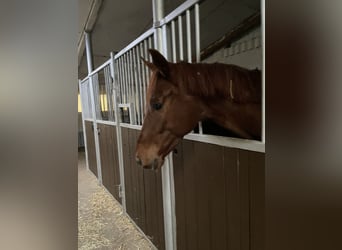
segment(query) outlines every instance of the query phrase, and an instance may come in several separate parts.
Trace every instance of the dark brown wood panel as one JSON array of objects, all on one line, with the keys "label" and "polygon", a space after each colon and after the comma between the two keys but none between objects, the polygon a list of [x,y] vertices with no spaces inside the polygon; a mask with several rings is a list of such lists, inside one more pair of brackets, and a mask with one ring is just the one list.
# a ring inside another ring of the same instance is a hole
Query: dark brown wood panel
[{"label": "dark brown wood panel", "polygon": [[93,122],[89,121],[85,121],[85,128],[87,144],[87,148],[88,164],[90,170],[94,173],[96,177],[98,176],[97,169],[96,153],[95,148],[95,142],[93,128]]},{"label": "dark brown wood panel", "polygon": [[176,217],[177,221],[176,225],[177,239],[177,249],[187,249],[187,233],[186,220],[185,197],[185,190],[183,160],[183,147],[184,141],[182,141],[176,148],[173,154],[174,176],[174,181],[176,197],[175,208],[177,213]]},{"label": "dark brown wood panel", "polygon": [[103,184],[107,189],[115,198],[115,199],[121,203],[121,199],[119,196],[119,190],[120,180],[119,167],[118,154],[116,132],[116,127],[111,125],[98,124],[99,132],[100,130],[99,136],[99,140],[101,160],[102,180]]},{"label": "dark brown wood panel", "polygon": [[249,224],[250,220],[249,213],[249,202],[250,198],[249,189],[249,152],[244,150],[238,150],[238,160],[239,158],[238,167],[239,175],[238,179],[239,183],[240,207],[240,223],[241,227],[240,236],[240,240],[241,250],[250,250],[250,245],[249,236],[250,238],[249,229],[250,231]]},{"label": "dark brown wood panel", "polygon": [[240,219],[240,207],[239,184],[239,179],[238,181],[239,171],[237,163],[238,161],[238,154],[236,149],[224,148],[224,163],[226,184],[224,189],[226,205],[226,211],[224,220],[225,220],[227,229],[226,233],[227,245],[227,249],[232,250],[237,249],[237,250],[241,249],[240,246],[240,234],[241,230]]},{"label": "dark brown wood panel", "polygon": [[250,230],[251,250],[264,250],[265,248],[264,239],[265,241],[265,158],[263,153],[250,152],[249,157],[250,186],[250,192],[251,196],[250,203],[251,212],[250,225],[251,229]]},{"label": "dark brown wood panel", "polygon": [[264,241],[263,215],[264,211],[264,154],[218,146],[204,143],[183,140],[176,148],[177,152],[173,154],[177,226],[177,249],[181,250],[206,249],[226,249],[230,250],[263,249]]},{"label": "dark brown wood panel", "polygon": [[126,201],[127,212],[134,221],[144,232],[151,240],[158,249],[165,249],[164,228],[162,190],[161,171],[146,170],[136,164],[135,159],[135,152],[136,144],[139,133],[139,131],[133,129],[123,128],[122,129],[123,152]]}]

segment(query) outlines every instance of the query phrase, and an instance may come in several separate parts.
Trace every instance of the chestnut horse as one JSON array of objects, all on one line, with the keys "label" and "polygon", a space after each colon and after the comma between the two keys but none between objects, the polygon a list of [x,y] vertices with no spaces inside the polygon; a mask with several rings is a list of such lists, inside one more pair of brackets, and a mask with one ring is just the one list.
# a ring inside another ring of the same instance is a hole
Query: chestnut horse
[{"label": "chestnut horse", "polygon": [[161,167],[165,158],[176,146],[185,134],[191,132],[200,120],[209,119],[243,138],[250,139],[260,139],[261,135],[261,74],[259,70],[250,70],[237,66],[217,63],[211,64],[198,63],[192,64],[183,62],[177,63],[170,63],[157,51],[151,49],[152,63],[143,60],[151,70],[151,74],[146,101],[146,113],[136,149],[136,162],[146,168],[157,169]]}]

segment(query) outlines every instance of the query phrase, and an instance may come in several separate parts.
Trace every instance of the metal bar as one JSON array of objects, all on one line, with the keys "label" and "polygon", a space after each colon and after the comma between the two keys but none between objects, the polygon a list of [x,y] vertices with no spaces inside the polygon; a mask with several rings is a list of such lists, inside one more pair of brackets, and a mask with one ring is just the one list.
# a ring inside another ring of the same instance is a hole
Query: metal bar
[{"label": "metal bar", "polygon": [[91,44],[90,33],[86,32],[83,34],[85,35],[86,49],[87,66],[88,70],[88,75],[92,72],[93,66],[92,53],[91,48]]},{"label": "metal bar", "polygon": [[123,59],[124,63],[123,66],[124,76],[125,92],[125,96],[126,98],[125,103],[128,103],[129,101],[129,90],[128,86],[129,88],[128,79],[128,72],[127,67],[128,69],[127,53],[123,55]]},{"label": "metal bar", "polygon": [[184,59],[183,41],[183,32],[182,17],[180,16],[178,16],[178,27],[179,43],[179,57],[180,61],[183,61]]},{"label": "metal bar", "polygon": [[[170,180],[174,178],[170,171],[173,167],[167,159],[166,163],[162,169],[162,184],[163,202],[163,206],[165,242],[165,246],[166,250],[176,250],[178,244],[174,244],[176,236],[173,232],[176,232],[175,228],[176,226],[174,222],[175,220],[174,211],[174,207],[172,203],[172,193],[174,193],[174,189],[170,185]],[[155,42],[154,47],[165,54],[167,57],[167,42],[166,25],[164,25],[161,34],[160,28],[156,28],[155,36],[154,38]],[[153,0],[153,20],[155,24],[160,21],[164,14],[164,4],[163,0]]]},{"label": "metal bar", "polygon": [[139,98],[140,100],[139,93],[139,87],[140,87],[138,83],[139,83],[138,77],[136,55],[138,54],[135,46],[133,49],[132,47],[132,54],[133,60],[132,69],[134,72],[134,81],[133,81],[135,85],[135,93],[134,97],[135,103],[137,120],[137,124],[140,125],[140,111]]},{"label": "metal bar", "polygon": [[[196,59],[196,63],[199,63],[200,61],[200,24],[199,9],[199,5],[197,2],[195,5],[195,35]],[[201,120],[198,124],[199,128],[199,134],[203,134],[203,128]]]},{"label": "metal bar", "polygon": [[176,54],[176,41],[175,26],[175,21],[172,21],[171,24],[171,36],[172,44],[171,42],[172,48],[172,58],[173,62],[176,62],[177,61]]},{"label": "metal bar", "polygon": [[101,186],[102,185],[102,181],[101,162],[100,155],[99,142],[98,129],[96,119],[96,112],[94,95],[93,88],[93,77],[90,77],[90,97],[92,105],[93,115],[93,119],[95,146],[95,150],[97,165],[98,178],[98,182]]},{"label": "metal bar", "polygon": [[[134,119],[133,124],[136,124],[136,109],[135,111],[136,105],[136,101],[134,87],[134,75],[133,62],[132,58],[133,58],[132,54],[132,50],[131,50],[127,53],[129,53],[129,62],[130,80],[131,93],[130,98],[131,98],[130,103],[132,103],[131,107],[133,116],[132,118]],[[134,107],[134,111],[133,109]]]},{"label": "metal bar", "polygon": [[84,79],[80,80],[81,84],[82,84],[90,78],[88,77],[87,75]]},{"label": "metal bar", "polygon": [[106,85],[108,89],[107,93],[107,103],[109,115],[109,120],[111,121],[115,121],[114,112],[114,104],[112,96],[113,92],[113,86],[111,78],[110,67],[110,65],[107,65],[109,66],[105,68],[106,72],[105,74],[106,76]]},{"label": "metal bar", "polygon": [[201,142],[213,144],[222,146],[226,147],[243,149],[258,152],[265,152],[265,144],[259,141],[243,139],[227,137],[210,135],[206,135],[204,134],[202,135],[191,133],[184,136],[184,139]]},{"label": "metal bar", "polygon": [[[153,48],[152,43],[152,39],[153,38],[149,37],[148,42],[148,48]],[[151,62],[152,58],[151,55],[149,53],[149,59]]]},{"label": "metal bar", "polygon": [[163,25],[165,26],[162,26],[162,45],[163,51],[162,49],[164,57],[167,59],[169,58],[168,53],[168,47],[167,40],[168,42],[167,31],[167,25]]},{"label": "metal bar", "polygon": [[262,88],[262,129],[261,133],[262,137],[262,142],[265,143],[265,0],[261,0],[261,23],[262,43]]},{"label": "metal bar", "polygon": [[195,7],[195,34],[196,52],[196,61],[197,63],[200,62],[200,21],[199,4],[196,4]]},{"label": "metal bar", "polygon": [[141,70],[140,55],[140,45],[142,44],[138,44],[136,48],[136,60],[137,60],[136,64],[138,72],[137,71],[138,77],[139,92],[140,106],[140,121],[139,125],[141,125],[143,121],[143,86],[143,78]]},{"label": "metal bar", "polygon": [[[147,89],[149,84],[149,69],[146,65],[144,66],[145,70],[146,83],[145,81],[146,84],[145,87],[146,94],[147,93]],[[145,60],[148,60],[149,57],[147,48],[148,40],[149,39],[145,40],[144,41],[144,56]],[[146,95],[144,96],[145,104],[146,105],[147,105],[146,102]],[[146,109],[146,106],[145,107]]]},{"label": "metal bar", "polygon": [[106,61],[101,65],[95,69],[91,72],[90,72],[89,76],[91,76],[97,73],[101,70],[103,69],[110,64],[110,59],[109,59]]},{"label": "metal bar", "polygon": [[188,62],[191,63],[192,61],[192,57],[191,59],[192,54],[191,47],[191,26],[190,15],[190,11],[188,10],[186,10],[186,22],[187,38],[187,50]]},{"label": "metal bar", "polygon": [[[118,102],[122,102],[122,91],[121,78],[122,76],[120,70],[120,59],[117,59],[114,63],[114,72],[116,72],[116,74],[114,74],[114,77],[117,79],[115,80],[117,84],[118,100],[119,98]],[[113,87],[114,89],[114,86]]]},{"label": "metal bar", "polygon": [[118,84],[116,81],[114,67],[115,62],[114,57],[114,53],[112,52],[110,53],[111,59],[111,65],[110,63],[111,74],[113,81],[113,86],[114,84],[113,91],[113,95],[115,111],[116,129],[117,138],[118,152],[119,169],[121,190],[122,191],[121,195],[123,208],[124,213],[126,214],[126,204],[125,185],[124,172],[123,155],[122,144],[123,146],[122,139],[121,131],[119,114],[118,99],[117,101],[118,94],[117,92],[118,88]]},{"label": "metal bar", "polygon": [[115,55],[115,59],[119,58],[121,56],[127,52],[133,47],[140,43],[140,42],[144,40],[148,37],[152,35],[154,32],[154,27],[151,28],[141,35],[136,39],[119,52]]},{"label": "metal bar", "polygon": [[174,10],[160,21],[160,24],[163,25],[168,23],[174,19],[179,16],[185,11],[191,8],[194,4],[198,4],[201,0],[188,0],[186,1]]},{"label": "metal bar", "polygon": [[161,30],[159,24],[159,23],[162,19],[164,16],[164,1],[162,0],[154,0],[152,1],[153,7],[153,19],[154,27],[155,33],[154,31],[155,36],[154,38],[155,44],[154,44],[156,49],[160,51],[163,51],[163,47],[162,49],[163,43]]},{"label": "metal bar", "polygon": [[123,67],[124,61],[124,57],[122,57],[124,56],[120,57],[119,65],[120,75],[121,89],[120,93],[121,91],[121,98],[120,102],[126,102],[126,94],[127,94],[125,86],[125,75]]},{"label": "metal bar", "polygon": [[[144,66],[145,68],[144,63],[141,62],[141,59],[140,61],[140,65],[142,80],[142,113],[143,117],[142,121],[143,121],[146,113],[145,107],[146,103],[146,76]],[[140,44],[140,57],[144,57],[144,42],[143,42],[141,43]]]}]

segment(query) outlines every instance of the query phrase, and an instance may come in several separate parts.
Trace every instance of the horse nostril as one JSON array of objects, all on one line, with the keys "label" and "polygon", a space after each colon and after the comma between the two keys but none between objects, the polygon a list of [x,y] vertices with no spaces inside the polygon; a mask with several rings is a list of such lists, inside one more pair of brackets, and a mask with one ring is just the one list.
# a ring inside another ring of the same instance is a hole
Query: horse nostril
[{"label": "horse nostril", "polygon": [[142,165],[142,162],[140,158],[138,157],[136,157],[136,162],[138,165]]}]

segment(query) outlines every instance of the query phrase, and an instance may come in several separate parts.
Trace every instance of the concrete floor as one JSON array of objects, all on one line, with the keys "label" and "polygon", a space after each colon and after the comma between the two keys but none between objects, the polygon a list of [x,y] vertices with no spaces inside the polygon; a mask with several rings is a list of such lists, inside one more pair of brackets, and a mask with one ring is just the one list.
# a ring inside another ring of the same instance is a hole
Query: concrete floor
[{"label": "concrete floor", "polygon": [[155,249],[155,247],[147,241],[144,237],[123,213],[120,205],[104,187],[99,185],[96,178],[91,172],[86,169],[85,158],[84,152],[79,152],[78,169],[78,249],[84,250],[97,249],[105,250],[114,249],[125,249],[129,250],[140,249]]}]

